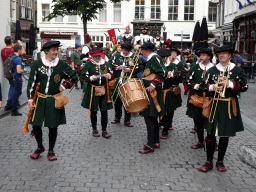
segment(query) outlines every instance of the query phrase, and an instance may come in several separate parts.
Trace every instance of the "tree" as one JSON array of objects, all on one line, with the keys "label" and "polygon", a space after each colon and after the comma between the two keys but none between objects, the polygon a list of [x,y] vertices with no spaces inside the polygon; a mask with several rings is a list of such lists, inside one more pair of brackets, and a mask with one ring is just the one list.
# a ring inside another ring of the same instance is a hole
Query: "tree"
[{"label": "tree", "polygon": [[[96,14],[101,10],[103,9],[103,3],[105,3],[105,0],[53,0],[51,1],[55,4],[52,6],[53,10],[47,17],[48,21],[58,16],[73,15],[79,15],[82,17],[84,33],[85,35],[87,32],[87,22],[97,18]],[[121,0],[110,0],[111,2],[116,3],[123,1]]]}]

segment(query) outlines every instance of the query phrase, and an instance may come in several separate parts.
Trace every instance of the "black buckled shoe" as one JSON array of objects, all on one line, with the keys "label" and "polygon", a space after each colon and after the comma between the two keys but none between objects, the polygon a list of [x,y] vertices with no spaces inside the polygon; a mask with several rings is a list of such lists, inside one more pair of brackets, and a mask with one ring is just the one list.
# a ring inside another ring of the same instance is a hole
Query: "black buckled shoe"
[{"label": "black buckled shoe", "polygon": [[124,125],[128,127],[133,127],[135,126],[131,124],[129,120],[128,122],[125,122]]},{"label": "black buckled shoe", "polygon": [[223,163],[223,161],[218,161],[216,164],[216,166],[218,170],[218,171],[222,172],[226,172],[227,170]]},{"label": "black buckled shoe", "polygon": [[120,123],[120,119],[118,119],[116,118],[115,120],[110,123],[115,124]]},{"label": "black buckled shoe", "polygon": [[30,158],[34,159],[38,159],[41,153],[42,153],[46,150],[45,149],[44,147],[40,148],[37,148],[33,154],[29,156],[31,157]]},{"label": "black buckled shoe", "polygon": [[205,161],[207,162],[202,166],[198,168],[198,170],[203,172],[207,172],[213,168],[213,163],[209,161]]},{"label": "black buckled shoe", "polygon": [[154,148],[151,147],[147,145],[144,145],[144,146],[143,150],[139,150],[139,153],[146,154],[152,152],[154,152]]}]

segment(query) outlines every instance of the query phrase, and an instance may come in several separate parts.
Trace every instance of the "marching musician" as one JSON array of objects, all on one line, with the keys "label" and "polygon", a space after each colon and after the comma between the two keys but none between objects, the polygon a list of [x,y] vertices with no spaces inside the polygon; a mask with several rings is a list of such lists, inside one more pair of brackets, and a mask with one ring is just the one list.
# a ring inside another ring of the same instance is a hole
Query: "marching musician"
[{"label": "marching musician", "polygon": [[198,143],[195,145],[191,146],[192,149],[196,149],[204,147],[204,142],[203,144],[204,138],[204,118],[202,114],[202,108],[195,106],[189,102],[191,98],[192,95],[196,94],[201,97],[203,97],[203,90],[199,87],[201,82],[205,77],[206,73],[210,68],[214,66],[210,61],[213,55],[212,56],[212,51],[209,49],[201,49],[198,54],[198,57],[200,57],[200,62],[198,65],[194,65],[190,70],[188,74],[187,81],[188,86],[192,89],[188,97],[187,108],[187,110],[186,115],[187,115],[194,120],[195,126],[197,129]]},{"label": "marching musician", "polygon": [[[122,116],[122,102],[119,95],[118,94],[118,86],[123,82],[129,77],[132,70],[134,64],[136,65],[132,75],[132,77],[136,76],[142,69],[142,63],[139,58],[136,54],[132,52],[133,47],[132,44],[128,43],[125,43],[121,44],[121,53],[118,53],[113,56],[110,60],[114,74],[115,80],[115,84],[113,88],[113,97],[115,112],[115,120],[110,123],[114,124],[119,123]],[[124,124],[128,127],[133,127],[133,126],[130,122],[131,116],[132,115],[125,110],[124,109],[125,113]],[[136,64],[135,60],[137,60]]]},{"label": "marching musician", "polygon": [[135,46],[136,44],[143,45],[143,44],[148,42],[153,43],[154,43],[155,39],[154,41],[154,37],[149,35],[148,32],[148,28],[144,25],[141,29],[141,34],[139,36],[135,36],[134,42]]},{"label": "marching musician", "polygon": [[121,43],[128,43],[132,44],[133,39],[133,35],[130,31],[130,27],[128,25],[125,29],[125,31],[121,36]]},{"label": "marching musician", "polygon": [[[147,91],[148,96],[150,101],[150,104],[148,108],[139,114],[144,115],[144,119],[146,124],[148,137],[147,138],[148,142],[147,143],[142,150],[139,150],[139,153],[144,153],[146,154],[150,152],[154,152],[154,148],[160,148],[159,129],[157,118],[159,116],[163,116],[165,113],[165,109],[163,101],[163,96],[162,89],[161,85],[167,75],[167,71],[160,56],[155,53],[154,54],[155,46],[153,43],[148,42],[144,44],[140,47],[142,51],[143,56],[147,58],[145,69],[143,73],[143,83]],[[157,108],[160,108],[160,112],[158,112]]]},{"label": "marching musician", "polygon": [[228,145],[229,137],[235,136],[237,132],[243,131],[244,129],[241,117],[239,105],[237,97],[237,93],[246,91],[248,88],[245,75],[241,68],[230,62],[230,59],[233,52],[233,48],[226,46],[222,46],[214,53],[218,53],[219,63],[215,66],[209,69],[206,74],[206,84],[202,84],[201,88],[206,88],[210,93],[215,93],[213,99],[211,106],[211,111],[209,115],[208,121],[205,122],[205,128],[207,131],[206,145],[207,157],[207,161],[203,166],[198,169],[201,171],[206,172],[213,168],[213,158],[215,146],[216,136],[220,136],[219,142],[218,153],[218,157],[216,165],[219,172],[228,171],[224,165],[223,161],[226,151]]},{"label": "marching musician", "polygon": [[[66,119],[65,112],[64,108],[58,109],[55,108],[56,106],[55,96],[61,92],[72,87],[76,81],[77,77],[75,71],[65,62],[59,59],[58,54],[58,48],[60,45],[60,41],[47,41],[43,46],[41,51],[44,51],[46,55],[39,59],[34,62],[31,71],[28,83],[27,91],[28,99],[28,106],[30,110],[34,110],[33,116],[30,122],[33,126],[33,133],[37,142],[38,147],[35,151],[30,157],[33,159],[38,159],[41,153],[45,151],[42,141],[42,130],[41,128],[44,121],[44,126],[49,128],[49,141],[48,158],[50,161],[57,160],[57,158],[54,152],[54,148],[57,137],[57,130],[58,126],[62,124],[66,124]],[[32,102],[35,92],[35,88],[39,82],[40,84],[39,91],[38,91],[36,104],[32,106]],[[61,85],[62,78],[67,78],[62,84]]]},{"label": "marching musician", "polygon": [[[181,107],[182,103],[181,94],[181,89],[179,85],[185,75],[185,71],[182,62],[178,59],[178,55],[180,55],[180,51],[176,48],[170,48],[171,54],[168,58],[165,64],[165,66],[167,69],[168,73],[166,81],[164,83],[164,87],[163,89],[169,90],[166,94],[166,104],[168,107],[168,113],[169,111],[168,119],[168,123],[171,123],[170,124],[169,128],[165,127],[163,130],[162,134],[161,139],[167,139],[168,135],[168,129],[172,131],[172,124],[174,112],[177,108]],[[165,124],[162,122],[160,122],[160,125]]]},{"label": "marching musician", "polygon": [[97,129],[97,111],[100,110],[101,112],[102,137],[108,138],[112,136],[107,131],[107,125],[108,121],[107,110],[112,109],[112,104],[111,99],[109,103],[109,92],[107,84],[106,85],[107,81],[113,79],[114,75],[110,72],[111,70],[108,64],[101,56],[105,53],[99,48],[93,48],[88,54],[93,58],[86,63],[82,73],[82,78],[88,82],[82,102],[81,106],[90,110],[89,111],[87,118],[87,121],[91,112],[91,122],[93,130],[93,137],[101,137]]}]

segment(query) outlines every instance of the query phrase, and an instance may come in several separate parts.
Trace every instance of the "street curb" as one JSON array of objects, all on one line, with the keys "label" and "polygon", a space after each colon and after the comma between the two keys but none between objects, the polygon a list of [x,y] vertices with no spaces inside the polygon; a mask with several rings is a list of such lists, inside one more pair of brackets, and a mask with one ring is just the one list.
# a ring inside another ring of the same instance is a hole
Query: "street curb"
[{"label": "street curb", "polygon": [[240,147],[238,149],[237,154],[241,160],[255,168],[256,168],[256,151],[255,151],[244,145],[240,145]]}]

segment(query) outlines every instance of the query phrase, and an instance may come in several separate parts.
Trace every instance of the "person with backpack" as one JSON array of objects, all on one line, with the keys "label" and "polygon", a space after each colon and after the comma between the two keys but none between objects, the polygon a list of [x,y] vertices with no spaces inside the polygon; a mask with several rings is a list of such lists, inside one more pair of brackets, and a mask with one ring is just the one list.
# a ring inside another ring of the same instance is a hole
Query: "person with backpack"
[{"label": "person with backpack", "polygon": [[14,49],[14,53],[9,56],[5,61],[4,66],[4,75],[9,81],[11,87],[12,85],[13,89],[13,93],[11,97],[7,102],[7,107],[9,108],[11,107],[12,112],[12,116],[21,116],[22,114],[17,111],[18,99],[22,92],[22,78],[21,74],[27,70],[24,69],[23,71],[22,66],[22,59],[18,56],[22,55],[22,46],[18,44],[15,44],[13,48]]}]

